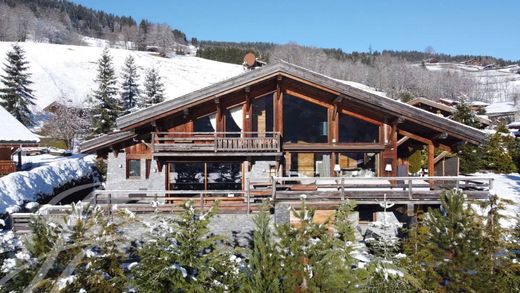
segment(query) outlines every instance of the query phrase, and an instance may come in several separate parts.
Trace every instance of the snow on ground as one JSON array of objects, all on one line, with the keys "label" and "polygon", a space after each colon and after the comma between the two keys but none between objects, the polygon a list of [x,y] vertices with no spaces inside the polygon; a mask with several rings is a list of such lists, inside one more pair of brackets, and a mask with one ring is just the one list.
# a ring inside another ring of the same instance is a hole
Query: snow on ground
[{"label": "snow on ground", "polygon": [[54,189],[64,185],[74,180],[88,176],[92,174],[95,161],[95,156],[79,156],[55,161],[29,171],[16,172],[0,178],[0,214],[16,211],[18,207],[27,202],[32,202],[36,201],[42,196],[52,195]]},{"label": "snow on ground", "polygon": [[[95,86],[94,80],[96,76],[97,62],[101,55],[103,48],[90,44],[94,47],[82,46],[62,45],[26,42],[20,44],[26,52],[26,56],[30,66],[30,70],[32,74],[33,88],[39,108],[44,108],[55,100],[63,98],[70,99],[74,105],[81,106],[87,96]],[[175,56],[171,58],[158,57],[153,53],[132,51],[121,49],[110,49],[110,53],[113,58],[116,71],[120,73],[125,59],[129,54],[133,55],[138,66],[142,84],[145,74],[145,70],[151,67],[155,67],[159,70],[165,84],[165,95],[167,99],[174,98],[243,73],[243,67],[239,65],[218,62],[191,56]],[[6,53],[11,50],[12,42],[0,42],[0,63],[4,63]],[[0,68],[0,75],[4,74],[2,65]]]}]

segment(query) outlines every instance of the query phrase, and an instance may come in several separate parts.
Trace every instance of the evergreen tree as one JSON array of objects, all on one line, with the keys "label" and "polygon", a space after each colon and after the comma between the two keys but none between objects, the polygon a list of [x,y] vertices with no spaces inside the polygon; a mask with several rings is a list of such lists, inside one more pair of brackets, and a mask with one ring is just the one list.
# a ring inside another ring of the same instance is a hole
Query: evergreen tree
[{"label": "evergreen tree", "polygon": [[1,76],[1,80],[4,86],[4,87],[0,89],[0,105],[3,107],[23,124],[27,126],[33,126],[32,113],[29,107],[35,105],[32,91],[29,87],[32,83],[30,79],[31,74],[27,72],[28,68],[28,62],[25,57],[25,52],[18,44],[14,44],[11,51],[7,52],[7,63],[4,64],[5,75]]},{"label": "evergreen tree", "polygon": [[137,99],[139,96],[140,92],[138,84],[139,75],[137,71],[137,65],[136,67],[134,56],[130,55],[126,58],[124,66],[122,70],[122,80],[123,78],[121,96],[123,103],[123,108],[126,114],[128,113],[137,106]]},{"label": "evergreen tree", "polygon": [[93,134],[103,134],[109,132],[116,127],[115,123],[116,119],[121,113],[121,103],[117,96],[117,91],[116,84],[117,82],[112,62],[112,58],[109,54],[108,49],[104,49],[101,57],[98,62],[98,71],[96,80],[97,88],[93,93],[91,97],[92,109],[94,121],[93,122]]},{"label": "evergreen tree", "polygon": [[269,215],[267,211],[267,205],[264,203],[263,207],[253,220],[255,224],[255,229],[253,233],[253,237],[252,250],[249,256],[249,269],[246,273],[244,292],[281,292],[280,284],[281,278],[280,279],[279,256],[276,247],[272,241],[273,239],[271,231]]},{"label": "evergreen tree", "polygon": [[236,290],[233,280],[235,276],[233,259],[229,254],[215,250],[218,238],[214,236],[208,236],[208,225],[217,209],[216,205],[207,213],[195,210],[191,202],[187,202],[184,207],[184,212],[178,217],[171,219],[164,219],[156,229],[152,239],[138,251],[141,261],[132,271],[135,277],[135,285],[139,292],[201,292],[209,290],[224,291],[225,285],[230,292]]},{"label": "evergreen tree", "polygon": [[161,77],[157,69],[153,68],[149,68],[146,73],[144,85],[144,91],[141,104],[142,104],[142,107],[148,107],[154,104],[160,103],[160,102],[164,101],[164,85],[161,79]]},{"label": "evergreen tree", "polygon": [[502,173],[511,173],[517,170],[513,157],[518,158],[518,143],[515,137],[511,135],[505,124],[501,123],[497,128],[495,133],[490,137],[483,147],[483,152],[486,169],[496,171]]},{"label": "evergreen tree", "polygon": [[462,101],[457,105],[456,110],[453,114],[452,119],[456,121],[472,127],[479,128],[483,127],[482,126],[482,125],[479,121],[477,116],[476,115],[471,109],[469,105],[463,101]]}]

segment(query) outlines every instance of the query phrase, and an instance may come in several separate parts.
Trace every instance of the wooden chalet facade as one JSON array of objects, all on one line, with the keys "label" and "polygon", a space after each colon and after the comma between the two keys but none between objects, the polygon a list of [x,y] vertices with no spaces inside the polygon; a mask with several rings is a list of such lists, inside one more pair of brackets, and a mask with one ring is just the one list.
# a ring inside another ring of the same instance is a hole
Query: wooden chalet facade
[{"label": "wooden chalet facade", "polygon": [[451,152],[454,146],[461,143],[480,144],[486,136],[483,132],[390,98],[359,84],[336,80],[294,65],[282,62],[251,71],[175,99],[169,100],[117,119],[118,131],[84,142],[81,147],[83,153],[95,153],[108,160],[107,189],[118,190],[206,190],[243,191],[251,187],[251,183],[275,177],[314,178],[407,176],[406,165],[410,148],[427,147],[429,176],[458,175],[458,170],[446,175],[444,169],[434,168],[439,155]]}]

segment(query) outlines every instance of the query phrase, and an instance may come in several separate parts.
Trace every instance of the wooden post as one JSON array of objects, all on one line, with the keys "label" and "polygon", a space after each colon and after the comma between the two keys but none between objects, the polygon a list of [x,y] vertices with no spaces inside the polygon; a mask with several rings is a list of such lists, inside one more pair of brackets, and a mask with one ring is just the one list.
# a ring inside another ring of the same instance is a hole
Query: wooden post
[{"label": "wooden post", "polygon": [[247,208],[247,214],[250,214],[250,187],[251,189],[250,182],[250,178],[247,178],[246,181],[246,188],[247,188],[246,192]]},{"label": "wooden post", "polygon": [[341,181],[341,200],[343,201],[345,200],[344,185],[344,179],[342,176]]},{"label": "wooden post", "polygon": [[[435,175],[434,168],[434,159],[435,148],[432,142],[431,144],[428,144],[428,175],[429,177],[433,177]],[[429,181],[430,185],[430,189],[433,189],[434,187],[434,181],[432,180]]]},{"label": "wooden post", "polygon": [[272,185],[272,196],[273,204],[276,199],[276,181],[274,177],[271,177]]},{"label": "wooden post", "polygon": [[409,179],[408,182],[408,187],[409,199],[412,200],[413,198],[413,192],[412,187],[413,189],[413,184],[412,179]]}]

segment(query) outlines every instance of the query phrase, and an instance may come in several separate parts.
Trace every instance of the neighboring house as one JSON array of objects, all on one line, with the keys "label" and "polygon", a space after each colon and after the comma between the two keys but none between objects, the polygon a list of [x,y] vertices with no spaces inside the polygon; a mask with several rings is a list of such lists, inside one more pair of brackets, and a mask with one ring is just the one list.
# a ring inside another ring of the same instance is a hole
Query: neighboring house
[{"label": "neighboring house", "polygon": [[[34,134],[13,116],[6,110],[0,106],[0,177],[16,171],[16,163],[12,160],[13,155],[22,147],[29,147],[38,146],[39,140],[38,136]],[[21,161],[19,156],[18,164],[20,165]]]},{"label": "neighboring house", "polygon": [[492,120],[495,124],[499,122],[505,122],[507,125],[515,121],[520,121],[520,107],[514,102],[502,102],[500,103],[494,103],[486,107],[486,114],[490,120]]},{"label": "neighboring house", "polygon": [[[282,62],[260,68],[182,96],[121,117],[116,121],[119,130],[82,143],[81,150],[85,153],[95,153],[108,161],[106,188],[110,190],[245,190],[247,183],[258,178],[267,178],[271,176],[316,177],[376,177],[397,176],[400,163],[408,160],[409,147],[427,145],[429,175],[435,175],[436,150],[451,152],[454,146],[461,143],[481,144],[485,137],[484,132],[390,98],[381,93],[356,83],[336,80],[294,65]],[[443,170],[436,175],[447,175]],[[451,174],[458,175],[458,169]]]},{"label": "neighboring house", "polygon": [[[420,108],[429,112],[449,118],[455,113],[457,104],[453,103],[454,106],[450,106],[447,102],[437,102],[424,98],[416,98],[416,99],[409,101],[408,104]],[[478,120],[483,127],[484,128],[491,125],[491,121],[482,115],[477,115]],[[469,105],[471,105],[471,109],[476,112],[481,107],[486,103],[479,102],[473,102]]]}]

